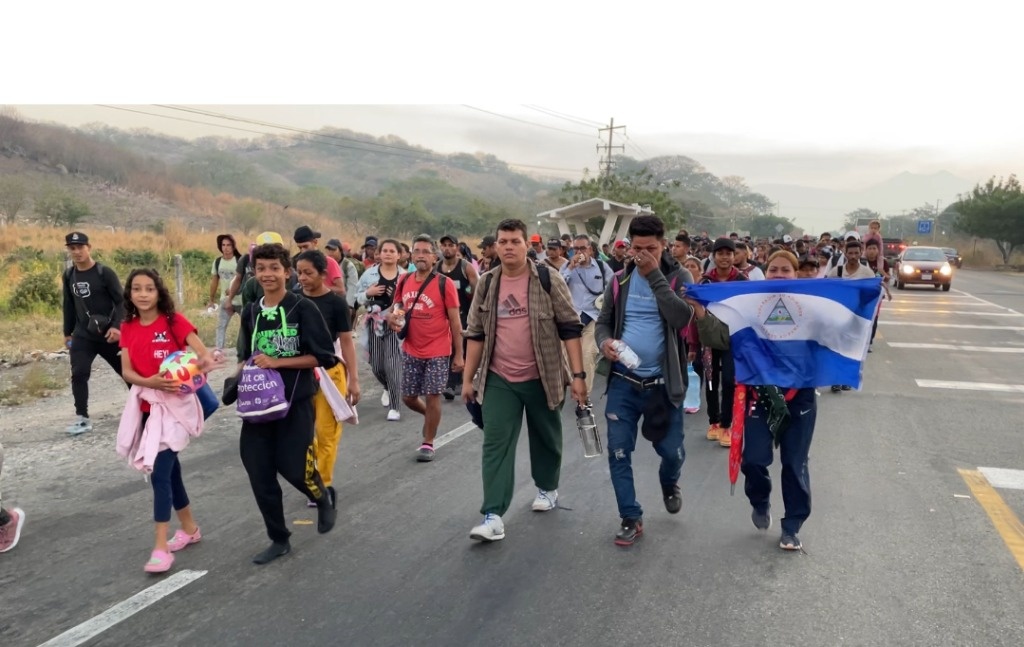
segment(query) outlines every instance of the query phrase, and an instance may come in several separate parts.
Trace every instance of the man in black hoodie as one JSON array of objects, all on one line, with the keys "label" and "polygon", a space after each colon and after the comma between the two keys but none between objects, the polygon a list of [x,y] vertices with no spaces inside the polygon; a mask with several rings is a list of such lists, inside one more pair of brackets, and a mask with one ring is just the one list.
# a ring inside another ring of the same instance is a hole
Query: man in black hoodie
[{"label": "man in black hoodie", "polygon": [[[686,349],[680,333],[690,322],[693,311],[681,296],[684,290],[683,267],[665,251],[663,222],[655,216],[639,216],[628,225],[632,256],[606,288],[602,307],[596,323],[595,342],[610,365],[605,412],[608,428],[608,457],[612,483],[615,492],[621,524],[614,541],[618,546],[630,546],[641,536],[643,511],[636,497],[631,459],[636,444],[638,424],[643,417],[641,432],[662,459],[658,476],[667,512],[675,515],[681,508],[681,495],[678,481],[684,460],[682,407],[687,386]],[[634,352],[640,364],[628,366],[619,357],[627,348]]]}]

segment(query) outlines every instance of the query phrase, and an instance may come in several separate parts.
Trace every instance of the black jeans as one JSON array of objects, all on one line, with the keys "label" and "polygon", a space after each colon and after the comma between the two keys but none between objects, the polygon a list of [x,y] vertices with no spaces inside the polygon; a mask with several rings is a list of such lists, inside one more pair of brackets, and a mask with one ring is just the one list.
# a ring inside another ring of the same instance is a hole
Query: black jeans
[{"label": "black jeans", "polygon": [[712,350],[712,363],[711,380],[706,385],[706,397],[710,424],[718,423],[723,428],[731,427],[735,386],[735,375],[734,362],[731,351],[719,350]]},{"label": "black jeans", "polygon": [[71,343],[70,356],[72,392],[77,416],[88,417],[88,382],[91,375],[92,364],[97,355],[101,356],[114,370],[120,377],[122,373],[122,367],[119,355],[120,350],[118,344],[104,341],[95,341],[74,335]]},{"label": "black jeans", "polygon": [[258,507],[263,517],[268,536],[273,542],[285,543],[291,534],[286,523],[283,508],[283,494],[277,478],[278,473],[309,500],[317,501],[328,495],[316,467],[316,457],[314,443],[314,410],[312,397],[299,401],[293,401],[286,418],[263,424],[243,422],[240,438],[240,454]]}]

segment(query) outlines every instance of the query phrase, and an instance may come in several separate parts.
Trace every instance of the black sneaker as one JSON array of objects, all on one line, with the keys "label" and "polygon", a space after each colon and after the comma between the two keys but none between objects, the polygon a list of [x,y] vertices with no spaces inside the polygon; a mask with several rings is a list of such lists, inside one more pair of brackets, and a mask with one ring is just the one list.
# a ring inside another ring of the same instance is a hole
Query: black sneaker
[{"label": "black sneaker", "polygon": [[802,550],[802,544],[796,535],[794,534],[783,532],[780,541],[779,545],[781,549],[789,551],[798,551]]},{"label": "black sneaker", "polygon": [[641,536],[643,531],[642,519],[636,518],[626,518],[622,519],[621,526],[615,537],[614,543],[619,546],[630,546],[636,542]]},{"label": "black sneaker", "polygon": [[751,514],[751,519],[755,527],[760,530],[768,530],[772,524],[772,518],[769,505],[762,513],[755,508]]},{"label": "black sneaker", "polygon": [[336,503],[337,505],[336,496],[336,492],[334,486],[327,486],[326,488],[329,494],[331,501],[332,508],[336,509]]},{"label": "black sneaker", "polygon": [[252,558],[252,563],[260,565],[266,564],[290,552],[290,542],[274,542],[266,549]]},{"label": "black sneaker", "polygon": [[443,390],[442,394],[446,401],[450,401],[454,400],[456,395],[453,387],[448,387]]},{"label": "black sneaker", "polygon": [[324,497],[318,502],[318,518],[317,529],[318,533],[323,534],[328,532],[334,527],[337,514],[333,504],[333,500],[329,493],[325,493]]},{"label": "black sneaker", "polygon": [[674,485],[669,488],[663,488],[663,500],[667,511],[671,514],[677,514],[681,509],[682,502],[681,499],[681,491],[679,485]]},{"label": "black sneaker", "polygon": [[851,386],[847,385],[842,385],[841,388],[842,391],[849,391],[853,388]]},{"label": "black sneaker", "polygon": [[831,392],[834,393],[839,393],[842,387],[839,385],[832,385],[831,388]]}]

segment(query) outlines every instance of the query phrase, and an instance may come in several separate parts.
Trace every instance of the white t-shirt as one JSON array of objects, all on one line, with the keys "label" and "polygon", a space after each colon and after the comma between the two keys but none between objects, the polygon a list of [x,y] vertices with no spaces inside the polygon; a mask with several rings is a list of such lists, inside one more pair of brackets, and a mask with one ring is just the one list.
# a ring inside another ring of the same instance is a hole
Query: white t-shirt
[{"label": "white t-shirt", "polygon": [[845,263],[830,269],[827,275],[830,278],[839,277],[839,268],[843,268],[843,275],[839,278],[848,279],[852,279],[875,278],[875,273],[872,269],[865,265],[858,263],[856,271],[850,272]]},{"label": "white t-shirt", "polygon": [[[235,276],[237,267],[237,262],[234,258],[226,259],[220,257],[214,260],[211,270],[211,276],[219,276],[220,302],[225,298]],[[242,306],[241,290],[231,304],[235,306]]]}]

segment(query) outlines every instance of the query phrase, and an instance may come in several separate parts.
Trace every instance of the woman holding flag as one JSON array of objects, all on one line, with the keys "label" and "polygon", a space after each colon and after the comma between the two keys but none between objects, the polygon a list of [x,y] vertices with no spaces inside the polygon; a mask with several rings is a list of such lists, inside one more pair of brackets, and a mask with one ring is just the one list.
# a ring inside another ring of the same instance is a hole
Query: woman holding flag
[{"label": "woman holding flag", "polygon": [[[756,529],[768,530],[772,523],[770,496],[772,485],[768,469],[773,460],[773,445],[779,448],[782,467],[782,492],[785,510],[779,547],[793,552],[803,549],[797,534],[812,510],[808,464],[808,456],[816,419],[816,396],[814,387],[790,388],[768,385],[737,385],[734,405],[732,463],[741,456],[740,467],[745,479],[744,489],[753,509],[751,517]],[[715,349],[726,350],[731,348],[729,326],[692,298],[687,298],[695,313],[700,342]],[[798,260],[790,251],[779,250],[769,256],[765,273],[767,280],[797,278]],[[730,464],[731,476],[735,480],[734,465]]]}]

